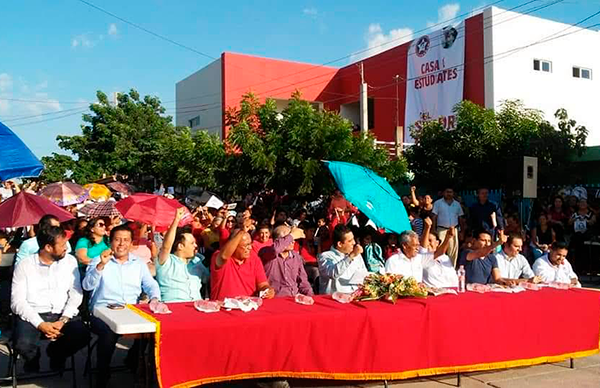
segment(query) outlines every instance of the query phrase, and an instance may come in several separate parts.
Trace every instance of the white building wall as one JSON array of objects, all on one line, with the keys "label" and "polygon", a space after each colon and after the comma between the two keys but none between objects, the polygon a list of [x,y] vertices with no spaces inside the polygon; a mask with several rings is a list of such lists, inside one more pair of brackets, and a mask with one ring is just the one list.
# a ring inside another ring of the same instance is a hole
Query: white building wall
[{"label": "white building wall", "polygon": [[191,130],[205,130],[212,134],[222,135],[222,74],[221,59],[218,59],[184,79],[176,84],[176,126],[190,126],[190,120],[199,117],[199,124],[191,126]]},{"label": "white building wall", "polygon": [[[549,20],[508,11],[496,7],[492,7],[484,11],[484,57],[493,54],[493,59],[486,59],[486,106],[498,108],[501,101],[509,99],[521,99],[527,107],[538,109],[544,112],[545,118],[553,124],[558,121],[553,117],[557,109],[566,108],[570,118],[575,119],[578,124],[586,126],[589,131],[587,146],[600,145],[600,116],[599,112],[600,70],[600,31],[588,30]],[[536,71],[533,68],[533,59],[540,59],[552,61],[552,73]],[[592,79],[573,78],[572,66],[592,69]],[[529,45],[521,50],[510,52],[516,48]],[[542,40],[548,40],[544,43],[534,44]]]}]

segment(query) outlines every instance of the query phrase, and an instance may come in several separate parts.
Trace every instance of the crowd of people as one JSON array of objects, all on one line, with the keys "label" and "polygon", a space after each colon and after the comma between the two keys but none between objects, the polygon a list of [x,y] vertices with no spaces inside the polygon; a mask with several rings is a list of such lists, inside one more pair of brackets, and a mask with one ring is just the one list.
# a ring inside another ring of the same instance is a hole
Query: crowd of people
[{"label": "crowd of people", "polygon": [[[126,304],[192,301],[207,298],[218,300],[245,295],[265,298],[355,292],[369,273],[390,273],[410,276],[432,288],[458,288],[457,268],[464,267],[467,283],[514,285],[524,282],[558,282],[578,286],[580,281],[567,258],[581,251],[580,245],[592,232],[596,217],[582,197],[575,208],[564,206],[565,200],[558,195],[549,207],[540,206],[535,215],[536,222],[530,230],[523,230],[515,212],[489,200],[488,188],[478,189],[476,203],[467,209],[456,197],[452,188],[445,188],[438,199],[430,195],[418,196],[414,186],[409,196],[403,198],[412,229],[399,234],[389,233],[373,224],[336,190],[332,196],[308,203],[269,191],[248,195],[241,201],[217,209],[201,206],[190,209],[194,221],[186,227],[178,227],[186,212],[182,204],[167,230],[161,232],[151,226],[115,217],[77,218],[62,225],[55,216],[46,215],[31,229],[0,232],[0,251],[15,254],[10,305],[15,318],[13,337],[16,351],[24,358],[26,371],[38,371],[40,334],[52,341],[47,351],[53,369],[63,368],[66,358],[86,345],[92,332],[98,336],[97,355],[99,386],[107,386],[110,375],[110,364],[119,336],[92,313],[99,306],[118,308]],[[127,359],[132,365],[136,359],[134,346]]]}]

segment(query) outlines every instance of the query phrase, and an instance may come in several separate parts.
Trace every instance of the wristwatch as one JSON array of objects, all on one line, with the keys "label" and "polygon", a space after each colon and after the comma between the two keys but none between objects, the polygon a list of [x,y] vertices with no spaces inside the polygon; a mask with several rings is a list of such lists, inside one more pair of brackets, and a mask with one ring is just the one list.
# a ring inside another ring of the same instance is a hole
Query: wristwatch
[{"label": "wristwatch", "polygon": [[68,323],[70,319],[69,317],[65,316],[61,316],[58,320],[64,324]]}]

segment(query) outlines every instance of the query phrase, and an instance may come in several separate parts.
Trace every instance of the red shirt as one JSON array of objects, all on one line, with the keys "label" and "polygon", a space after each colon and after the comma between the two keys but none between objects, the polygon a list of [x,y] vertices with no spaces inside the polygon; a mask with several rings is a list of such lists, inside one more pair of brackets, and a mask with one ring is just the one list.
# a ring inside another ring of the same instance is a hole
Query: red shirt
[{"label": "red shirt", "polygon": [[317,259],[315,255],[311,254],[309,250],[307,249],[305,245],[301,246],[300,245],[297,241],[295,241],[294,246],[294,250],[300,253],[300,254],[304,260],[305,263],[317,263]]},{"label": "red shirt", "polygon": [[231,230],[227,228],[224,227],[220,229],[219,233],[219,237],[220,247],[223,247],[228,240],[230,236],[231,232]]},{"label": "red shirt", "polygon": [[258,256],[261,249],[265,247],[271,246],[274,244],[273,243],[272,239],[268,239],[267,242],[263,243],[259,242],[260,241],[254,240],[252,243],[252,252],[256,254]]},{"label": "red shirt", "polygon": [[257,255],[251,253],[249,258],[245,260],[242,264],[238,264],[233,258],[229,258],[221,268],[216,268],[216,258],[220,251],[216,251],[213,255],[211,262],[211,300],[224,300],[224,298],[230,298],[240,296],[251,296],[256,294],[258,284],[268,281],[262,263]]}]

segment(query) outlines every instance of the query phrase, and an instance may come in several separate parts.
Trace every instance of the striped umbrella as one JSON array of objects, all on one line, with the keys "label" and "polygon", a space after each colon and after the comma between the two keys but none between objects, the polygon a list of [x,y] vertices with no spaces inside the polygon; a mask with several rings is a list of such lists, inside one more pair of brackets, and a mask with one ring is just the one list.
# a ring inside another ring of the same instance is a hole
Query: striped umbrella
[{"label": "striped umbrella", "polygon": [[88,192],[81,186],[75,183],[69,182],[59,182],[50,184],[41,190],[40,195],[48,199],[55,204],[63,207],[84,202],[89,196]]},{"label": "striped umbrella", "polygon": [[92,184],[87,184],[82,187],[88,190],[90,198],[94,200],[106,200],[111,197],[112,193],[109,188],[104,185],[95,183],[90,183]]},{"label": "striped umbrella", "polygon": [[106,202],[89,203],[82,207],[79,211],[84,214],[91,217],[110,217],[117,216],[121,217],[121,213],[115,208],[115,201],[104,201]]}]

